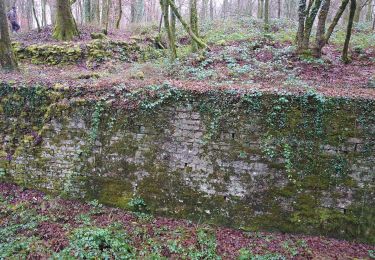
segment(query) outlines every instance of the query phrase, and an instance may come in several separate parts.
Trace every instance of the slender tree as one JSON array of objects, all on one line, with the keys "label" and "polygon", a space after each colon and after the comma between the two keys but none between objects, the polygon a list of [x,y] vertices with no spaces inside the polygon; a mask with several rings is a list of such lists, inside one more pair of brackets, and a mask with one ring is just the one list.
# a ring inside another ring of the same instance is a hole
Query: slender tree
[{"label": "slender tree", "polygon": [[[197,0],[190,0],[190,27],[192,31],[195,35],[199,37],[198,21],[197,6]],[[192,51],[194,52],[198,50],[198,46],[196,42],[194,41],[192,41]]]},{"label": "slender tree", "polygon": [[91,22],[92,18],[91,11],[91,0],[84,0],[84,11],[85,23],[87,23],[87,24]]},{"label": "slender tree", "polygon": [[42,18],[42,26],[46,26],[47,24],[47,9],[46,11],[47,4],[47,0],[41,0],[41,4]]},{"label": "slender tree", "polygon": [[58,40],[72,40],[74,36],[78,35],[78,30],[72,14],[71,9],[70,1],[68,0],[57,0],[57,6],[56,23],[54,28],[53,37]]},{"label": "slender tree", "polygon": [[120,25],[122,17],[123,12],[122,5],[122,0],[118,0],[118,7],[119,11],[118,16],[116,23],[116,29],[119,29],[120,27]]},{"label": "slender tree", "polygon": [[[310,2],[307,10],[307,14],[308,14],[305,21],[303,43],[303,49],[305,50],[309,50],[311,32],[314,24],[315,19],[321,6],[322,2],[322,0],[310,0]],[[312,3],[314,3],[313,7],[312,4]]]},{"label": "slender tree", "polygon": [[195,34],[194,33],[191,28],[188,24],[189,23],[185,22],[178,10],[176,6],[172,0],[167,0],[172,10],[188,34],[189,34],[193,41],[195,41],[198,45],[199,48],[208,48],[207,44]]},{"label": "slender tree", "polygon": [[92,22],[98,25],[100,24],[100,4],[99,0],[90,0],[91,2],[91,22]]},{"label": "slender tree", "polygon": [[328,43],[331,36],[334,30],[334,29],[337,25],[349,2],[349,0],[342,0],[341,4],[334,17],[331,24],[327,30],[325,37],[326,44],[327,43]]},{"label": "slender tree", "polygon": [[36,21],[37,27],[38,32],[41,32],[41,28],[40,24],[36,11],[35,7],[35,3],[34,0],[31,0],[32,5],[32,9],[35,21]]},{"label": "slender tree", "polygon": [[269,29],[269,0],[265,0],[264,7],[264,28],[267,33]]},{"label": "slender tree", "polygon": [[[172,39],[175,50],[173,51],[176,52],[175,56],[177,57],[176,46],[175,48],[176,42],[176,16],[173,11],[168,12],[170,13],[170,23],[172,35],[170,36],[174,39]],[[173,0],[172,1],[175,5],[175,0]],[[168,8],[170,9],[170,7],[168,4]]]},{"label": "slender tree", "polygon": [[258,0],[258,12],[257,10],[258,14],[258,19],[263,19],[264,11],[264,0]]},{"label": "slender tree", "polygon": [[4,0],[0,0],[0,63],[2,68],[6,70],[13,70],[17,69],[17,62],[14,54],[12,49],[7,19],[6,14],[6,9],[5,5]]},{"label": "slender tree", "polygon": [[298,17],[298,23],[297,40],[297,48],[299,53],[303,52],[304,50],[303,42],[305,26],[306,11],[306,0],[299,0]]},{"label": "slender tree", "polygon": [[352,30],[356,8],[356,0],[351,0],[349,16],[349,18],[346,35],[344,46],[342,54],[342,61],[345,63],[349,63],[350,61],[348,54],[349,45],[351,37]]},{"label": "slender tree", "polygon": [[169,9],[170,3],[166,0],[160,0],[160,3],[162,11],[164,24],[164,27],[167,33],[168,39],[168,45],[170,52],[170,58],[172,61],[176,59],[177,58],[177,54],[175,40],[175,36],[172,34],[174,33],[172,27],[170,23],[169,16]]},{"label": "slender tree", "polygon": [[213,20],[214,18],[214,9],[213,0],[210,0],[210,19]]},{"label": "slender tree", "polygon": [[324,0],[321,8],[319,13],[317,29],[316,34],[316,43],[314,49],[314,55],[319,58],[321,57],[322,53],[322,49],[324,46],[326,42],[325,35],[325,26],[330,6],[331,1],[329,0]]},{"label": "slender tree", "polygon": [[227,18],[228,10],[229,5],[228,0],[223,0],[222,11],[222,18],[225,19]]}]

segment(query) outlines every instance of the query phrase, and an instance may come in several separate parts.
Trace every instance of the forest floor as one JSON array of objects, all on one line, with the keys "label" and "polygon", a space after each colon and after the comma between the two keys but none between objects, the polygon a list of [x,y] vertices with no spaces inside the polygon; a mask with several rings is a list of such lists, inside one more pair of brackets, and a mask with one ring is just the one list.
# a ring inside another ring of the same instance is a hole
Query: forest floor
[{"label": "forest floor", "polygon": [[375,257],[375,246],[322,237],[262,232],[247,232],[227,228],[198,224],[187,221],[152,216],[144,213],[126,211],[101,205],[94,201],[86,203],[49,196],[38,191],[26,189],[10,184],[0,183],[0,258],[35,259],[45,259],[49,257],[65,259],[73,257],[93,259],[110,258],[114,257],[122,259],[250,259],[274,260],[289,259],[370,259]]},{"label": "forest floor", "polygon": [[[292,25],[278,21],[272,27],[272,32],[264,35],[261,24],[252,20],[224,22],[202,26],[202,34],[210,46],[210,50],[197,53],[190,53],[189,39],[182,31],[178,31],[179,59],[174,62],[169,62],[167,50],[151,50],[146,61],[132,60],[126,62],[109,58],[94,65],[84,60],[71,64],[57,65],[33,64],[29,61],[21,61],[19,72],[9,73],[0,72],[0,80],[24,85],[40,84],[51,86],[57,85],[71,88],[80,87],[87,87],[92,90],[97,88],[101,90],[122,84],[130,88],[167,82],[177,87],[199,91],[218,89],[300,94],[313,91],[328,96],[375,99],[375,32],[358,26],[354,31],[350,54],[353,62],[344,65],[341,60],[341,52],[344,35],[342,31],[336,31],[330,44],[325,47],[323,56],[320,60],[307,55],[297,57],[293,44],[295,29]],[[150,26],[142,28],[134,28],[130,31],[122,32],[111,31],[108,36],[109,40],[135,41],[150,45],[150,40],[157,35],[157,27]],[[14,40],[24,45],[39,44],[58,44],[51,37],[51,28],[46,28],[40,34],[35,31],[14,36]],[[90,34],[98,30],[92,27],[83,27],[79,38],[75,39],[74,43],[81,45],[87,44],[91,39]]]}]

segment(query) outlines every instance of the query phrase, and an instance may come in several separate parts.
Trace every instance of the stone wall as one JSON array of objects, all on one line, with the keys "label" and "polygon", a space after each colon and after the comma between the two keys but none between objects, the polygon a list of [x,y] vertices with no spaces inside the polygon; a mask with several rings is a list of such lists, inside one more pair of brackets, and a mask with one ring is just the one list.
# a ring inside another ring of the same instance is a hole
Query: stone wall
[{"label": "stone wall", "polygon": [[223,93],[194,94],[169,88],[159,88],[157,94],[145,98],[137,92],[124,94],[124,104],[139,99],[138,105],[130,109],[121,107],[118,102],[118,96],[97,101],[67,97],[67,93],[39,88],[33,92],[13,89],[1,93],[0,175],[3,180],[50,192],[88,200],[97,199],[103,203],[126,208],[132,197],[143,197],[152,213],[238,227],[247,230],[264,229],[327,235],[374,242],[374,210],[375,156],[374,151],[375,121],[373,113],[375,107],[373,101],[326,99],[312,94],[304,97]]}]

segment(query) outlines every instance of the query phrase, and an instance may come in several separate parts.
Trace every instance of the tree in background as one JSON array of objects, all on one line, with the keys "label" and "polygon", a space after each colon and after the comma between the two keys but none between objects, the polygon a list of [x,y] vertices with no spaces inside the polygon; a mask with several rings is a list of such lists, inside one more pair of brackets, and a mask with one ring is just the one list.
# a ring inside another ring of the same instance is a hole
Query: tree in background
[{"label": "tree in background", "polygon": [[350,61],[349,57],[348,56],[349,43],[350,41],[355,14],[356,8],[356,0],[351,0],[350,9],[349,18],[346,35],[344,46],[342,54],[342,59],[344,63],[349,63]]},{"label": "tree in background", "polygon": [[296,40],[297,42],[297,50],[299,53],[303,52],[304,48],[303,44],[304,32],[305,23],[306,15],[306,0],[301,0],[299,1],[298,12],[298,27]]},{"label": "tree in background", "polygon": [[53,33],[53,37],[58,40],[63,40],[65,41],[72,40],[74,36],[76,36],[79,34],[78,31],[75,21],[72,14],[71,9],[70,1],[68,0],[57,0],[57,7],[56,22]]},{"label": "tree in background", "polygon": [[145,6],[144,0],[132,0],[131,3],[131,22],[133,23],[137,23],[141,22],[144,16],[144,4]]},{"label": "tree in background", "polygon": [[203,48],[201,49],[208,48],[207,44],[195,34],[187,22],[183,19],[176,6],[173,0],[166,0],[169,4],[171,8],[171,9],[176,17],[180,22],[187,33],[188,33],[192,40],[193,41],[197,44],[198,48]]},{"label": "tree in background", "polygon": [[[198,37],[199,37],[198,17],[197,6],[197,0],[190,0],[190,27],[192,32]],[[199,49],[199,48],[198,44],[194,41],[192,41],[192,51],[195,52]]]},{"label": "tree in background", "polygon": [[269,22],[269,0],[265,0],[264,7],[264,28],[267,33],[269,30],[269,25],[270,27]]},{"label": "tree in background", "polygon": [[90,23],[91,21],[92,16],[91,13],[91,0],[84,0],[84,11],[85,23]]},{"label": "tree in background", "polygon": [[6,13],[6,9],[5,5],[4,0],[0,0],[0,61],[1,67],[5,69],[6,70],[13,70],[17,69],[17,62],[14,54],[12,49],[10,37],[9,32],[8,23]]},{"label": "tree in background", "polygon": [[31,0],[32,8],[35,21],[36,21],[37,27],[38,32],[41,32],[41,28],[40,24],[36,11],[35,7],[35,3],[34,0]]},{"label": "tree in background", "polygon": [[321,9],[319,13],[317,28],[316,33],[316,41],[314,49],[314,55],[317,57],[321,57],[322,53],[322,49],[326,42],[325,35],[326,22],[331,2],[331,0],[323,0],[323,5],[322,3]]},{"label": "tree in background", "polygon": [[344,12],[350,0],[341,0],[341,3],[333,18],[331,23],[326,32],[326,25],[329,12],[332,0],[309,0],[308,5],[306,0],[299,0],[299,8],[298,12],[299,16],[298,24],[297,37],[296,35],[298,53],[307,53],[310,49],[310,43],[311,33],[316,16],[319,14],[317,26],[316,31],[315,43],[312,49],[313,51],[313,55],[318,58],[321,57],[323,47],[328,43],[331,36],[333,32]]},{"label": "tree in background", "polygon": [[[177,57],[177,53],[175,39],[176,39],[175,32],[175,28],[173,29],[170,20],[169,21],[170,15],[169,16],[170,3],[166,0],[160,0],[160,3],[162,11],[164,24],[164,28],[167,33],[168,39],[168,45],[170,52],[170,58],[173,62]],[[176,22],[174,21],[172,24]],[[173,26],[175,27],[175,24]]]}]

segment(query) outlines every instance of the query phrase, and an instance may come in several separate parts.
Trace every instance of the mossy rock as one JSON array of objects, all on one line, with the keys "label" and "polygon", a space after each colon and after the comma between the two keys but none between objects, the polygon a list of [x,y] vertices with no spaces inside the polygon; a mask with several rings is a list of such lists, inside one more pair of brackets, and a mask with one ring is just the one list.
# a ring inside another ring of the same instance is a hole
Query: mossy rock
[{"label": "mossy rock", "polygon": [[103,33],[96,33],[94,32],[90,34],[91,38],[94,39],[105,39],[108,37]]}]

